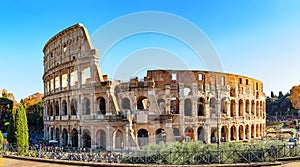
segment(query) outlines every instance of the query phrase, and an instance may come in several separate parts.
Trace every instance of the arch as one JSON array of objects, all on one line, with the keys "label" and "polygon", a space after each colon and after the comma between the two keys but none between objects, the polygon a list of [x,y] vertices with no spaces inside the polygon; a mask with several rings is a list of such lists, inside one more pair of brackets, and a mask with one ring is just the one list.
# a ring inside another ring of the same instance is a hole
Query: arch
[{"label": "arch", "polygon": [[148,131],[145,129],[140,129],[138,132],[138,143],[140,147],[142,147],[148,144],[148,139],[149,141],[148,136]]},{"label": "arch", "polygon": [[101,97],[100,96],[97,100],[99,109],[98,115],[99,114],[105,115],[106,113],[106,102],[105,98]]},{"label": "arch", "polygon": [[201,98],[198,98],[197,105],[197,115],[200,116],[205,116],[205,100],[202,96]]},{"label": "arch", "polygon": [[204,133],[205,135],[204,128],[201,126],[199,126],[197,130],[198,137],[198,141],[202,141],[205,142],[205,140]]},{"label": "arch", "polygon": [[55,116],[59,116],[59,104],[57,100],[55,103]]},{"label": "arch", "polygon": [[211,130],[211,143],[216,143],[217,141],[217,128],[216,127],[212,127]]},{"label": "arch", "polygon": [[85,129],[84,131],[83,129],[82,141],[83,139],[83,147],[85,147],[90,148],[91,146],[91,135],[89,130]]},{"label": "arch", "polygon": [[239,116],[244,116],[244,103],[242,99],[240,99],[239,102]]},{"label": "arch", "polygon": [[125,109],[130,110],[131,109],[130,105],[131,107],[130,102],[130,100],[126,97],[122,99],[122,104],[121,102],[122,106],[122,109]]},{"label": "arch", "polygon": [[228,132],[228,127],[227,126],[223,126],[221,129],[221,140],[220,138],[221,142],[228,142],[229,140],[228,139],[229,133],[228,135],[229,130]]},{"label": "arch", "polygon": [[185,137],[188,138],[188,141],[195,139],[193,137],[193,133],[194,131],[192,127],[186,127],[185,130]]},{"label": "arch", "polygon": [[256,137],[259,137],[260,136],[260,132],[258,131],[260,131],[259,124],[256,124]]},{"label": "arch", "polygon": [[90,67],[86,67],[82,69],[81,76],[82,80],[82,84],[89,84],[91,81],[91,76]]},{"label": "arch", "polygon": [[251,102],[251,114],[254,115],[255,115],[255,103],[253,99]]},{"label": "arch", "polygon": [[245,136],[248,141],[251,137],[249,129],[249,125],[247,124],[245,128]]},{"label": "arch", "polygon": [[179,114],[179,104],[180,102],[178,98],[177,97],[173,97],[172,99],[171,97],[170,106],[170,112],[173,114]]},{"label": "arch", "polygon": [[221,111],[223,114],[227,114],[227,102],[226,97],[223,97],[221,100]]},{"label": "arch", "polygon": [[185,99],[184,102],[184,115],[187,116],[192,116],[192,103],[190,99]]},{"label": "arch", "polygon": [[255,138],[255,127],[253,123],[251,126],[251,138]]},{"label": "arch", "polygon": [[53,116],[53,110],[52,103],[49,103],[48,106],[48,116]]},{"label": "arch", "polygon": [[165,107],[166,106],[165,101],[164,99],[158,99],[157,102],[159,108],[160,114],[166,114]]},{"label": "arch", "polygon": [[139,96],[137,99],[137,109],[140,110],[148,110],[149,108],[149,101],[147,97],[143,96]]},{"label": "arch", "polygon": [[260,116],[263,117],[263,109],[264,111],[263,103],[264,102],[260,101]]},{"label": "arch", "polygon": [[250,114],[250,102],[247,98],[246,103],[246,113],[249,114]]},{"label": "arch", "polygon": [[240,125],[239,128],[239,140],[244,140],[244,129],[243,125]]},{"label": "arch", "polygon": [[72,147],[78,147],[78,133],[77,129],[74,128],[71,133],[71,135]]},{"label": "arch", "polygon": [[260,136],[262,137],[264,133],[263,126],[263,124],[260,124]]},{"label": "arch", "polygon": [[82,114],[85,115],[90,115],[90,99],[86,97],[84,97],[82,104]]},{"label": "arch", "polygon": [[160,128],[161,129],[157,129],[156,132],[156,137],[155,135],[156,139],[156,142],[157,144],[161,142],[166,142],[166,133],[164,129]]},{"label": "arch", "polygon": [[106,150],[106,132],[103,130],[101,129],[97,131],[96,143],[99,148],[103,150]]},{"label": "arch", "polygon": [[70,86],[76,86],[78,83],[78,76],[77,71],[74,67],[72,70],[71,68],[70,79]]},{"label": "arch", "polygon": [[62,103],[62,114],[63,116],[67,115],[67,104],[66,100],[63,100]]},{"label": "arch", "polygon": [[230,105],[230,116],[232,117],[236,116],[236,105],[235,100],[231,100]]},{"label": "arch", "polygon": [[259,103],[260,102],[256,101],[256,116],[259,117],[260,112],[259,108],[260,109]]},{"label": "arch", "polygon": [[236,141],[237,140],[236,136],[237,138],[236,132],[237,134],[236,130],[236,126],[234,125],[232,125],[231,128],[231,134],[230,134],[231,136],[230,140],[232,141]]},{"label": "arch", "polygon": [[60,140],[60,136],[59,138],[60,133],[59,128],[56,128],[55,133],[55,138],[58,142],[59,144]]},{"label": "arch", "polygon": [[71,102],[71,115],[77,115],[77,100],[76,99],[72,99]]},{"label": "arch", "polygon": [[123,132],[121,130],[117,130],[114,135],[114,149],[122,149],[124,145],[123,144]]},{"label": "arch", "polygon": [[68,144],[68,133],[66,129],[64,128],[62,132],[62,146],[67,146]]}]

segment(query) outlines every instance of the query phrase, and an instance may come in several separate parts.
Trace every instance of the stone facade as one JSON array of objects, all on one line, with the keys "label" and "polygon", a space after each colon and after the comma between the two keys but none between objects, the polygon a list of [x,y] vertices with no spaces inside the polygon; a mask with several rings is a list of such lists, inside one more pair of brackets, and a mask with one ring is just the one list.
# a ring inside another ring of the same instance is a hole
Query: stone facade
[{"label": "stone facade", "polygon": [[259,139],[265,136],[266,119],[265,102],[265,96],[262,82],[248,77],[225,73],[207,71],[167,70],[149,70],[143,79],[136,78],[126,82],[108,80],[107,76],[103,75],[98,64],[98,51],[93,47],[86,29],[83,25],[77,24],[62,31],[49,40],[43,49],[44,55],[44,121],[45,139],[49,140],[54,139],[58,140],[60,144],[76,147],[104,148],[108,150],[135,149],[149,143],[168,142],[182,140],[195,141],[200,140],[206,143],[216,142],[220,141],[224,142],[247,141],[251,139]]}]

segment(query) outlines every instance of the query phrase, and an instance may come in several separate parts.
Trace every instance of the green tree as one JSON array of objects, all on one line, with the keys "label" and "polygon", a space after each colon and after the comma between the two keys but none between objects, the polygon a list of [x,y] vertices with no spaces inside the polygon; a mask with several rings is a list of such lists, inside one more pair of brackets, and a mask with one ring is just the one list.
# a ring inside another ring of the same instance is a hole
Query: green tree
[{"label": "green tree", "polygon": [[0,132],[0,150],[2,150],[3,140],[3,135],[1,131]]},{"label": "green tree", "polygon": [[23,105],[21,105],[17,108],[16,115],[16,134],[18,149],[18,151],[21,155],[22,154],[28,151],[28,144],[29,140],[28,127],[27,120],[26,111]]},{"label": "green tree", "polygon": [[15,121],[16,113],[14,109],[13,109],[11,114],[10,117],[10,122],[8,126],[7,135],[7,140],[9,143],[13,143],[13,144],[17,143],[16,134],[16,126]]}]

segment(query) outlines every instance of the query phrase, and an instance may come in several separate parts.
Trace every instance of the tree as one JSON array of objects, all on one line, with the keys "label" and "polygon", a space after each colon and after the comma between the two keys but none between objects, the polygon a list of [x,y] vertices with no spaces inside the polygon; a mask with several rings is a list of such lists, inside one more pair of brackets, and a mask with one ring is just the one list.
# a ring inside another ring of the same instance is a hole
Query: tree
[{"label": "tree", "polygon": [[291,88],[291,93],[290,100],[292,104],[293,107],[298,110],[298,114],[299,114],[300,106],[300,86],[293,86],[292,90]]},{"label": "tree", "polygon": [[0,132],[0,150],[2,150],[3,139],[3,135],[1,131]]},{"label": "tree", "polygon": [[16,113],[14,109],[13,109],[11,114],[10,117],[10,121],[7,132],[7,141],[12,144],[13,144],[17,143],[16,134],[16,130],[15,117]]},{"label": "tree", "polygon": [[28,144],[29,140],[28,127],[27,120],[26,111],[23,105],[22,104],[17,108],[16,115],[16,135],[18,147],[18,152],[22,154],[28,151]]}]

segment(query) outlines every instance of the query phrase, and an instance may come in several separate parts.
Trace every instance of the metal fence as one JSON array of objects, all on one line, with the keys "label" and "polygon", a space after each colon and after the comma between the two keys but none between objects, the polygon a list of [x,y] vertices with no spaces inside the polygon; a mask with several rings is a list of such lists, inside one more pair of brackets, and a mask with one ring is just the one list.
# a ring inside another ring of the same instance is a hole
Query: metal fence
[{"label": "metal fence", "polygon": [[[269,148],[260,149],[260,148],[235,149],[223,150],[212,150],[198,149],[193,151],[183,150],[179,150],[149,151],[140,151],[130,152],[126,151],[118,152],[112,152],[108,151],[84,148],[75,148],[53,147],[45,146],[47,147],[29,147],[27,152],[23,155],[32,157],[54,159],[96,162],[108,162],[138,164],[177,164],[175,165],[184,164],[222,164],[243,163],[266,162],[273,162],[279,160],[280,158],[295,157],[300,156],[300,146],[295,144],[282,144],[280,145],[273,145]],[[12,144],[4,145],[4,154],[20,155],[17,153],[25,149]]]}]

